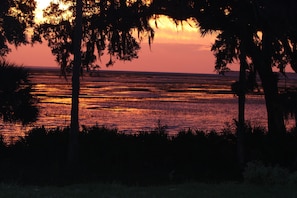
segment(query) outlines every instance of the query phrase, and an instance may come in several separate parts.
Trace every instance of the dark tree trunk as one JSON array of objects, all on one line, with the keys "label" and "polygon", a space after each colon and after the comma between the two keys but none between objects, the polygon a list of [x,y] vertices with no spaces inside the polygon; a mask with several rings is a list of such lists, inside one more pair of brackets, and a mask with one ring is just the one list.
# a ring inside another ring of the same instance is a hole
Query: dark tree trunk
[{"label": "dark tree trunk", "polygon": [[74,61],[72,79],[72,96],[71,117],[71,121],[69,138],[69,142],[68,159],[71,165],[75,166],[76,163],[78,159],[78,151],[79,143],[78,145],[79,125],[79,102],[80,82],[80,78],[81,56],[81,49],[82,27],[82,0],[77,0],[76,3],[76,10],[75,29],[75,33],[73,41],[74,51]]},{"label": "dark tree trunk", "polygon": [[245,46],[244,43],[246,41],[241,41],[241,47],[240,45],[241,50],[240,57],[240,68],[239,81],[238,102],[238,116],[237,137],[237,149],[238,161],[241,168],[243,169],[245,164],[244,146],[244,142],[245,122],[245,109],[246,81],[246,67],[247,69],[246,60]]},{"label": "dark tree trunk", "polygon": [[259,75],[262,81],[262,85],[264,90],[266,106],[267,110],[268,122],[268,130],[270,134],[275,135],[281,134],[285,133],[286,130],[284,122],[283,113],[280,102],[278,91],[277,82],[277,78],[271,68],[269,71],[265,71],[268,66],[265,67],[258,70],[259,71]]},{"label": "dark tree trunk", "polygon": [[254,60],[255,66],[258,72],[261,79],[263,88],[264,90],[266,106],[267,110],[268,122],[268,130],[271,135],[277,135],[285,133],[286,130],[284,122],[283,114],[281,106],[280,99],[278,91],[278,80],[272,69],[271,42],[269,35],[265,31],[262,38],[262,52],[254,54]]}]

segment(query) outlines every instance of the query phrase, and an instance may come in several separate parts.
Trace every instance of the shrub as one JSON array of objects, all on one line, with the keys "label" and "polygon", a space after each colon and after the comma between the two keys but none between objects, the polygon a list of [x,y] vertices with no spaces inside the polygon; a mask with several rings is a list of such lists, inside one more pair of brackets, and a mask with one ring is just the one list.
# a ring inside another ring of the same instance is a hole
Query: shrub
[{"label": "shrub", "polygon": [[[251,133],[246,133],[246,158],[249,162],[245,169],[243,175],[237,161],[236,148],[236,134],[226,130],[219,133],[214,131],[206,132],[190,129],[182,131],[175,136],[169,136],[164,126],[159,123],[155,130],[133,134],[124,134],[115,129],[97,126],[89,127],[83,126],[79,136],[80,151],[77,164],[80,168],[76,173],[76,181],[97,181],[110,182],[117,181],[132,184],[147,184],[167,182],[198,181],[221,181],[240,180],[244,177],[245,182],[261,184],[297,184],[297,172],[290,174],[289,170],[296,171],[295,161],[296,157],[296,135],[290,134],[278,139],[273,138],[266,134],[263,129],[258,130],[252,129]],[[0,147],[0,167],[3,172],[0,176],[0,180],[15,180],[26,183],[61,183],[75,180],[68,169],[67,155],[69,128],[61,129],[48,129],[41,127],[30,130],[25,137],[12,144]]]},{"label": "shrub", "polygon": [[29,72],[22,67],[0,60],[0,118],[5,122],[19,122],[24,125],[29,124],[37,120],[39,111],[37,105],[38,100],[32,93],[32,84],[29,78]]},{"label": "shrub", "polygon": [[289,170],[281,167],[279,166],[267,166],[263,164],[264,163],[257,161],[253,161],[255,162],[249,162],[246,167],[243,173],[244,181],[248,183],[261,184],[284,184],[288,183],[289,174]]},{"label": "shrub", "polygon": [[296,185],[297,183],[297,171],[296,171],[292,173],[291,173],[288,178],[288,182],[289,184],[293,184]]}]

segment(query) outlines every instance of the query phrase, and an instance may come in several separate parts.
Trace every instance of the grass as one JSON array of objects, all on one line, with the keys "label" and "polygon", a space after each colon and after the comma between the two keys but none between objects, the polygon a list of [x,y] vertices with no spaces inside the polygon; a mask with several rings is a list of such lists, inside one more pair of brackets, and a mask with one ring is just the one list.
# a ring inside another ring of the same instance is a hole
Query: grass
[{"label": "grass", "polygon": [[88,184],[72,185],[60,187],[46,186],[42,187],[38,186],[24,186],[1,184],[0,189],[1,192],[0,197],[17,197],[21,198],[26,197],[35,198],[33,197],[44,198],[65,198],[69,197],[73,198],[86,197],[90,198],[94,197],[99,198],[160,198],[168,197],[173,198],[213,198],[217,197],[224,198],[251,198],[249,197],[258,198],[275,198],[290,198],[297,197],[297,190],[296,186],[284,185],[254,185],[242,183],[223,183],[217,184],[195,183],[188,183],[186,184],[156,186],[144,187],[117,185],[119,184]]}]

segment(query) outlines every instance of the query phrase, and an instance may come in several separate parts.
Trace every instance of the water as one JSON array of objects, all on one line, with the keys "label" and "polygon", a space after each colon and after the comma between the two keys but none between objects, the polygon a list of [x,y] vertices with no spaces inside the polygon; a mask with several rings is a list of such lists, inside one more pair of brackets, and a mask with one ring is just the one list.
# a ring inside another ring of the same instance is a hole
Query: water
[{"label": "water", "polygon": [[[118,129],[123,132],[134,132],[153,129],[160,119],[162,125],[167,125],[169,133],[174,134],[181,130],[190,128],[208,131],[213,130],[219,131],[225,127],[227,123],[232,123],[232,120],[237,118],[237,98],[231,93],[230,88],[231,83],[237,80],[236,75],[232,74],[225,76],[201,74],[146,73],[134,72],[119,72],[103,71],[96,75],[90,76],[86,74],[81,80],[80,111],[80,125],[92,126],[97,124]],[[34,126],[44,126],[50,128],[70,126],[71,91],[71,76],[66,80],[56,71],[33,71],[31,80],[34,84],[34,93],[39,100],[40,116]],[[263,95],[259,94],[257,95],[248,95],[246,103],[246,119],[255,125],[266,126],[266,114],[265,103]],[[3,124],[1,132],[7,138],[22,136],[32,125],[28,127],[24,127],[13,125]]]}]

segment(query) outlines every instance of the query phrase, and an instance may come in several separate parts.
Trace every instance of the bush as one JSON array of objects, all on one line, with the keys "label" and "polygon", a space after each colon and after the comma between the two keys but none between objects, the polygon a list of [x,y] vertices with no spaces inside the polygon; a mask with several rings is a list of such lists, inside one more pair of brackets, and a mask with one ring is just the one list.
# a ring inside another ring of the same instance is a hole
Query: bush
[{"label": "bush", "polygon": [[255,162],[251,162],[247,163],[247,165],[243,173],[244,179],[244,181],[248,183],[261,184],[287,184],[289,181],[289,170],[281,167],[279,166],[267,166],[262,163],[263,162],[256,161]]},{"label": "bush", "polygon": [[288,183],[291,184],[297,185],[297,171],[296,171],[292,173],[291,173],[288,178]]},{"label": "bush", "polygon": [[115,181],[123,183],[144,184],[157,184],[167,182],[197,181],[204,182],[213,182],[241,180],[243,176],[245,181],[249,183],[272,184],[283,184],[288,183],[297,184],[297,172],[290,174],[289,169],[296,172],[296,147],[297,137],[293,134],[287,134],[283,137],[276,139],[266,134],[263,129],[250,129],[250,132],[245,134],[246,140],[245,144],[246,160],[251,162],[245,168],[243,175],[238,164],[236,152],[236,134],[226,129],[220,133],[213,131],[207,133],[202,131],[195,131],[190,129],[182,131],[175,136],[168,136],[166,128],[159,123],[153,131],[141,132],[137,134],[124,134],[115,129],[97,126],[91,127],[83,127],[79,135],[79,142],[80,146],[77,164],[76,179],[71,175],[67,161],[67,155],[69,128],[61,129],[47,129],[43,127],[31,129],[21,140],[7,146],[3,145],[0,151],[0,169],[4,170],[0,176],[0,182],[6,180],[28,183],[58,183],[82,181],[111,182]]}]

